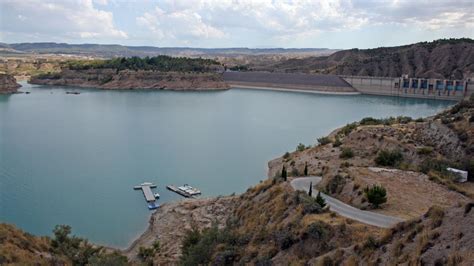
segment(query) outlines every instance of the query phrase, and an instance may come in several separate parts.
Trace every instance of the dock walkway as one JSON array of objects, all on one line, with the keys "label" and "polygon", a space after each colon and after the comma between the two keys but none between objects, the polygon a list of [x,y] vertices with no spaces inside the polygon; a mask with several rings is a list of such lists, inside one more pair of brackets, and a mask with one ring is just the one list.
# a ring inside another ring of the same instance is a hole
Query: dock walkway
[{"label": "dock walkway", "polygon": [[134,187],[135,190],[141,189],[147,202],[154,202],[156,199],[151,189],[152,188],[156,187],[157,186],[151,183],[143,183],[139,185]]}]

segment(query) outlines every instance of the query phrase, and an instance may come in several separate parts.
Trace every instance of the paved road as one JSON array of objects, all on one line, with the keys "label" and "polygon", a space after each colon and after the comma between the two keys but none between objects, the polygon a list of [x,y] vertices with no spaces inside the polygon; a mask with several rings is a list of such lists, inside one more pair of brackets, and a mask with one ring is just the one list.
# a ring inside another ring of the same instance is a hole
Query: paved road
[{"label": "paved road", "polygon": [[[344,217],[348,218],[367,224],[379,227],[385,228],[389,228],[402,221],[403,219],[396,217],[389,216],[381,214],[361,210],[353,207],[327,195],[321,193],[322,197],[325,199],[331,210],[340,215]],[[308,192],[311,181],[314,186],[321,181],[321,177],[303,177],[291,180],[291,186],[296,190],[300,190]],[[313,188],[313,197],[317,196],[318,191]]]}]

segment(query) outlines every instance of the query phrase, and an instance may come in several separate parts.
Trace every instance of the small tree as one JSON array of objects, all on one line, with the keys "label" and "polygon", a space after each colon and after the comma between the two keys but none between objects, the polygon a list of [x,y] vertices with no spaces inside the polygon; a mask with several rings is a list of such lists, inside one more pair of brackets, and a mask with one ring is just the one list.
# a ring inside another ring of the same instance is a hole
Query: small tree
[{"label": "small tree", "polygon": [[308,176],[308,168],[307,163],[305,163],[304,174],[304,176]]},{"label": "small tree", "polygon": [[367,199],[369,203],[370,203],[375,207],[373,208],[378,208],[379,206],[387,201],[387,194],[386,190],[383,186],[375,185],[370,188],[368,186],[364,191]]},{"label": "small tree", "polygon": [[308,194],[311,198],[312,194],[312,182],[310,182],[310,186],[309,189]]},{"label": "small tree", "polygon": [[287,180],[287,171],[284,165],[281,172],[281,176],[286,182]]},{"label": "small tree", "polygon": [[324,208],[326,205],[325,199],[321,196],[321,192],[319,190],[316,198],[316,202],[322,207],[320,208]]}]

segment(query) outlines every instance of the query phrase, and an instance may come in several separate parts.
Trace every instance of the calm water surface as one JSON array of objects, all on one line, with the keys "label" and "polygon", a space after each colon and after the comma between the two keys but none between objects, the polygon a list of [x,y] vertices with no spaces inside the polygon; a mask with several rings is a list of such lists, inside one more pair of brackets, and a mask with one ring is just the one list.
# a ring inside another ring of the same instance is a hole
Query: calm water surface
[{"label": "calm water surface", "polygon": [[317,138],[342,125],[367,116],[380,117],[403,115],[421,117],[435,114],[453,103],[449,102],[372,96],[337,96],[237,89],[221,92],[131,92],[108,91],[79,89],[80,95],[65,94],[72,88],[53,87],[23,84],[22,90],[32,93],[0,96],[0,221],[12,223],[31,233],[49,235],[55,224],[70,224],[75,233],[98,243],[124,248],[146,228],[149,215],[142,192],[132,190],[133,186],[145,181],[157,183],[161,203],[180,199],[180,197],[166,190],[164,185],[189,183],[201,189],[205,196],[211,196],[242,192],[250,186],[265,178],[267,161],[295,148],[298,143],[314,144]]}]

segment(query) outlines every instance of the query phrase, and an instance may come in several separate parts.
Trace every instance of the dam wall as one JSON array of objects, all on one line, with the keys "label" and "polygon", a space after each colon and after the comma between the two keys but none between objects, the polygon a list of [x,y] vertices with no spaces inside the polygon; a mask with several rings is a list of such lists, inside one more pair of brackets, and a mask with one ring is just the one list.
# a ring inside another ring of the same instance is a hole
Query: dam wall
[{"label": "dam wall", "polygon": [[394,78],[388,77],[345,76],[298,73],[260,72],[253,72],[227,71],[223,73],[223,80],[232,87],[236,87],[258,89],[268,89],[309,92],[343,94],[363,94],[430,99],[449,100],[459,101],[474,94],[474,80],[458,80],[440,79],[412,78],[405,76]]},{"label": "dam wall", "polygon": [[358,94],[358,92],[349,84],[338,76],[334,75],[320,75],[300,73],[289,73],[267,72],[250,72],[228,71],[223,73],[224,80],[232,87],[270,89],[296,91],[311,92]]},{"label": "dam wall", "polygon": [[449,100],[454,100],[458,101],[474,93],[474,81],[466,80],[431,79],[402,77],[398,78],[376,77],[348,76],[340,76],[342,78],[358,91],[364,94],[381,95],[404,97]]}]

